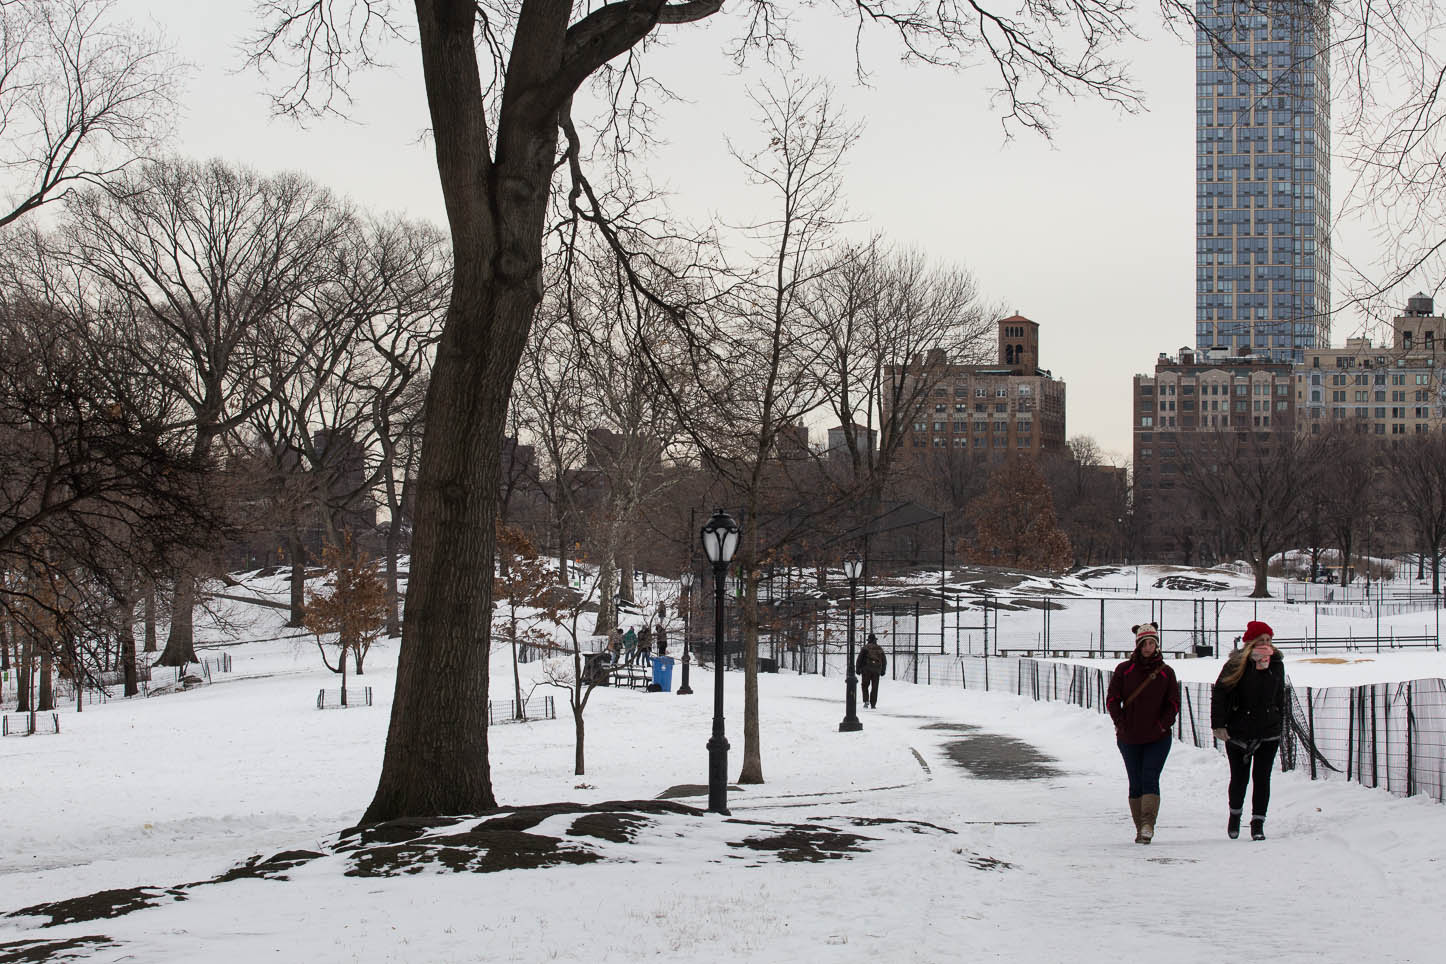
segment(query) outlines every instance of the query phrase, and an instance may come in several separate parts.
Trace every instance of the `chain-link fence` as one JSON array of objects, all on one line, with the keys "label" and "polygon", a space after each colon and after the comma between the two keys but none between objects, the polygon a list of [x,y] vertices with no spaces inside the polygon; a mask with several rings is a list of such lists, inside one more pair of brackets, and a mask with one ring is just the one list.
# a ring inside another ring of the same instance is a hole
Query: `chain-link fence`
[{"label": "chain-link fence", "polygon": [[[1281,769],[1307,771],[1311,778],[1354,781],[1405,796],[1424,795],[1437,802],[1446,802],[1446,680],[1430,679],[1331,688],[1290,687],[1292,710],[1280,753]],[[899,653],[885,672],[892,680],[929,685],[1008,693],[1038,701],[1062,702],[1103,713],[1112,671],[1097,667],[1021,657],[955,657],[951,655]],[[1179,741],[1201,748],[1222,748],[1210,730],[1211,683],[1183,682],[1175,736]],[[845,656],[830,656],[828,672],[843,675]]]}]

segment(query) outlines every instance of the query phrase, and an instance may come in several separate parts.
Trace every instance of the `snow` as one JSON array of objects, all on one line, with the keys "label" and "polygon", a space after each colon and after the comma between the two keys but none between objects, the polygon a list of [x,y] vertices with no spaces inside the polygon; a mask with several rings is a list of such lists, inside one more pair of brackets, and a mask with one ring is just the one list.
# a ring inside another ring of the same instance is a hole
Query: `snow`
[{"label": "snow", "polygon": [[[702,813],[657,817],[629,844],[603,844],[601,863],[485,873],[424,872],[396,877],[349,876],[340,855],[299,865],[282,880],[242,880],[187,890],[186,899],[108,919],[40,928],[38,918],[0,917],[0,961],[14,943],[100,935],[110,940],[76,952],[85,961],[755,961],[759,962],[1114,961],[1139,955],[1180,962],[1437,960],[1440,926],[1428,907],[1446,860],[1446,807],[1348,784],[1277,773],[1265,843],[1224,837],[1226,762],[1218,753],[1176,745],[1164,773],[1160,825],[1154,845],[1133,845],[1121,765],[1107,718],[1076,708],[987,693],[883,681],[879,709],[862,711],[863,731],[839,734],[844,681],[783,673],[760,677],[764,784],[730,792],[733,820]],[[191,692],[63,710],[61,735],[0,740],[5,846],[0,849],[0,911],[127,886],[171,887],[212,878],[253,855],[328,848],[359,817],[375,786],[390,707],[397,643],[379,643],[355,684],[374,687],[375,707],[317,711],[315,691],[336,686],[308,637],[285,638],[284,611],[221,603],[243,641],[213,638],[233,655],[235,671]],[[563,691],[556,690],[559,719],[492,728],[492,776],[501,805],[648,799],[677,784],[705,784],[713,676],[695,666],[692,697],[600,688],[587,708],[587,775],[574,777],[572,729]],[[966,725],[1027,742],[1051,758],[1055,774],[1032,780],[981,779],[949,761],[947,744],[972,735],[936,725]],[[1446,675],[1439,652],[1329,653],[1348,662],[1314,663],[1288,652],[1288,669],[1297,684],[1328,685]],[[842,827],[872,838],[848,858],[796,863],[733,846],[757,828],[740,820]],[[742,758],[742,674],[725,674],[730,777]],[[1097,598],[1054,615],[1057,633],[1098,631]],[[494,697],[511,698],[511,665],[504,650],[493,654]],[[1214,679],[1220,660],[1173,660],[1182,679]],[[854,818],[915,820],[953,831],[853,823]],[[537,831],[562,833],[559,817]]]}]

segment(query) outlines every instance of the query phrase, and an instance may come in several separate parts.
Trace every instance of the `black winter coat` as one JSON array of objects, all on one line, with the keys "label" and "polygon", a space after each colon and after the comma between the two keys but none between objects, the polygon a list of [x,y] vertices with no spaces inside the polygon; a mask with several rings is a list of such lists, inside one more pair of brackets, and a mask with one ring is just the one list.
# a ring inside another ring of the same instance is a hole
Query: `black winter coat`
[{"label": "black winter coat", "polygon": [[1265,670],[1257,670],[1252,660],[1234,687],[1227,686],[1220,680],[1235,667],[1235,656],[1228,660],[1212,690],[1211,713],[1211,729],[1225,727],[1231,740],[1246,743],[1277,739],[1282,735],[1287,703],[1285,676],[1282,657],[1276,652]]}]

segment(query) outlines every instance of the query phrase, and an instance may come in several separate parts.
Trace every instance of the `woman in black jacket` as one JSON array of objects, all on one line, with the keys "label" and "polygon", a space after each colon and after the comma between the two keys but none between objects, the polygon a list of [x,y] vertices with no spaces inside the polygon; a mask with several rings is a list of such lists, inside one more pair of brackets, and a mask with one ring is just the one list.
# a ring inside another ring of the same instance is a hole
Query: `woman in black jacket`
[{"label": "woman in black jacket", "polygon": [[1263,826],[1269,801],[1271,772],[1283,731],[1287,697],[1282,655],[1272,646],[1273,630],[1264,622],[1250,621],[1242,638],[1242,647],[1229,657],[1212,691],[1211,723],[1214,737],[1224,742],[1230,767],[1228,835],[1232,839],[1238,838],[1246,788],[1253,778],[1251,840],[1264,840]]}]

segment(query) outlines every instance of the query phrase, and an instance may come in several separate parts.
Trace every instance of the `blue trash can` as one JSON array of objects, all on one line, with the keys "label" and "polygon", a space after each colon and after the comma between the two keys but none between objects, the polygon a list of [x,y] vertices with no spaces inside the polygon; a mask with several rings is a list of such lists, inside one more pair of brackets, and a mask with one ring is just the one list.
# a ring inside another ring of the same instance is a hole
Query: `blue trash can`
[{"label": "blue trash can", "polygon": [[674,658],[666,656],[653,656],[651,662],[653,683],[659,687],[662,692],[671,692],[671,684],[674,662]]}]

